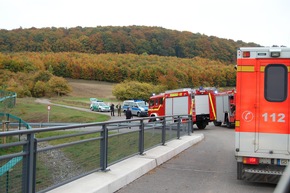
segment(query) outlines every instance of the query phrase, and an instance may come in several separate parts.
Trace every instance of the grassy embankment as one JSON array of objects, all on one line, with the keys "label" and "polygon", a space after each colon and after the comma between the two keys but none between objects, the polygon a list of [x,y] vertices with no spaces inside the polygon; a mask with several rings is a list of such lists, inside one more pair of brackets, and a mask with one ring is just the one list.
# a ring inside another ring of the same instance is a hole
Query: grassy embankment
[{"label": "grassy embankment", "polygon": [[[114,84],[110,83],[94,81],[78,80],[68,79],[68,81],[73,90],[70,96],[49,98],[50,102],[55,104],[59,104],[83,108],[88,110],[87,112],[57,106],[52,104],[50,112],[49,111],[50,122],[81,123],[100,122],[109,120],[111,117],[104,113],[97,113],[89,111],[89,107],[90,103],[89,98],[98,98],[108,103],[117,101],[112,94],[112,91]],[[14,115],[29,123],[34,122],[38,123],[43,122],[48,122],[48,115],[47,104],[37,103],[35,98],[18,98],[16,106],[14,108],[9,110],[9,113]],[[109,160],[114,160],[119,159],[123,156],[132,153],[132,149],[128,147],[122,149],[120,145],[116,145],[120,148],[110,156]],[[76,141],[94,137],[97,135],[88,135],[86,136],[75,137],[70,139],[67,138],[49,142],[52,145],[68,142],[71,140]],[[76,157],[85,152],[90,152],[89,146],[84,146],[78,149],[80,150],[74,149],[70,152],[70,148],[67,148],[71,155],[70,157]],[[38,134],[36,136],[37,138],[41,138],[59,135],[64,135],[63,130],[58,132],[50,132]],[[123,143],[125,137],[128,142],[128,136],[124,136],[122,137],[116,137],[113,143]],[[131,135],[134,147],[139,142],[134,140],[136,140],[137,133]],[[156,141],[148,140],[147,146],[150,146],[151,141],[156,144]],[[159,140],[160,136],[154,136],[155,140]],[[0,155],[7,152],[0,151]],[[11,142],[12,139],[6,139]],[[71,132],[64,132],[67,134]],[[18,150],[12,152],[18,152]]]},{"label": "grassy embankment", "polygon": [[[70,96],[49,98],[50,102],[57,104],[60,104],[88,109],[90,104],[89,98],[93,97],[103,99],[106,101],[115,100],[112,93],[113,84],[103,82],[78,80],[68,79],[69,84],[72,88],[72,92]],[[48,115],[47,104],[37,103],[35,98],[17,98],[15,107],[11,109],[8,109],[6,113],[9,113],[18,117],[28,123],[43,123],[48,122]],[[49,122],[80,123],[101,122],[110,120],[110,116],[101,113],[89,112],[81,111],[68,108],[61,107],[51,104],[51,109],[49,113]],[[7,142],[18,140],[10,137],[7,138]],[[8,152],[0,149],[0,155]],[[0,138],[0,143],[2,143],[3,138]],[[17,147],[15,152],[18,152]],[[12,119],[11,122],[15,122]],[[44,135],[39,137],[45,137]],[[47,135],[52,135],[48,133]]]},{"label": "grassy embankment", "polygon": [[[89,109],[90,102],[89,98],[97,98],[102,100],[106,102],[113,102],[117,101],[113,95],[112,96],[112,91],[114,84],[104,82],[92,81],[78,80],[68,79],[69,84],[72,88],[72,91],[69,96],[59,97],[54,97],[49,99],[51,103],[71,106]],[[109,120],[110,118],[108,115],[81,111],[68,108],[61,107],[51,104],[50,117],[50,122],[82,123],[95,122],[100,122]],[[15,107],[13,109],[9,109],[8,113],[12,114],[18,117],[27,122],[48,122],[48,115],[47,104],[37,103],[35,98],[17,98],[17,102]]]}]

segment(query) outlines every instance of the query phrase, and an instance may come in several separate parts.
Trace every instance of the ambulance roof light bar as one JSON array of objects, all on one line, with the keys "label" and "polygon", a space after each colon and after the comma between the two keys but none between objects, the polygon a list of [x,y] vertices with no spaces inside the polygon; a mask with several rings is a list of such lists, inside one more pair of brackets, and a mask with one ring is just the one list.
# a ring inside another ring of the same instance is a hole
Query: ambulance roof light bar
[{"label": "ambulance roof light bar", "polygon": [[281,48],[274,47],[270,49],[270,56],[273,57],[280,57],[281,53]]},{"label": "ambulance roof light bar", "polygon": [[271,57],[280,57],[280,52],[271,52]]},{"label": "ambulance roof light bar", "polygon": [[[270,51],[270,55],[271,57],[275,57],[276,58],[281,56],[281,49],[271,49]],[[249,51],[243,51],[242,54],[243,54],[243,58],[250,58],[251,56],[251,52]],[[260,52],[262,53],[257,53],[257,55],[262,56],[268,55],[264,52]]]}]

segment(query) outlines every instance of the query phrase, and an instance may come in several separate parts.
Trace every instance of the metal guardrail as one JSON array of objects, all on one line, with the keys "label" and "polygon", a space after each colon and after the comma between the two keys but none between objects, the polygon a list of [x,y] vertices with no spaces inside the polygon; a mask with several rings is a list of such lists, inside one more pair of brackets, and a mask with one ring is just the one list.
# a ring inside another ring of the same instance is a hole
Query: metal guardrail
[{"label": "metal guardrail", "polygon": [[14,127],[12,128],[16,128],[20,130],[22,128],[31,129],[31,126],[23,120],[20,118],[11,114],[7,113],[0,112],[0,120],[2,117],[2,123],[3,125],[3,120],[8,128],[8,125]]},{"label": "metal guardrail", "polygon": [[[24,193],[45,192],[94,172],[100,171],[104,172],[108,170],[108,166],[132,156],[138,154],[142,155],[145,150],[152,148],[158,145],[163,145],[168,141],[174,139],[178,139],[183,135],[190,135],[192,126],[191,116],[185,115],[180,116],[175,116],[157,117],[161,121],[150,122],[150,117],[118,121],[113,121],[53,127],[9,131],[7,132],[0,132],[0,140],[6,137],[6,143],[0,144],[0,192],[20,192]],[[7,164],[10,165],[8,170],[4,169]]]},{"label": "metal guardrail", "polygon": [[[66,123],[50,122],[39,122],[37,123],[27,123],[30,127],[35,128],[44,128],[49,127],[62,126],[75,125],[79,125],[84,123]],[[9,123],[9,125],[13,127],[17,127],[18,125],[18,123],[11,123],[13,122]],[[1,112],[0,115],[1,117]]]},{"label": "metal guardrail", "polygon": [[10,108],[14,107],[16,103],[16,99],[17,95],[15,92],[6,91],[2,90],[0,90],[0,109],[3,106]]}]

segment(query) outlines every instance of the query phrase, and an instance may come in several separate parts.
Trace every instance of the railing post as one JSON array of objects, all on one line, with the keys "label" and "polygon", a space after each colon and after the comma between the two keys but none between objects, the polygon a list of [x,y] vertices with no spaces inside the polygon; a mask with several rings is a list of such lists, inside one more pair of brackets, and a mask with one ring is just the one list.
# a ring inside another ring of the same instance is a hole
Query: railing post
[{"label": "railing post", "polygon": [[28,143],[25,145],[24,146],[23,151],[27,153],[26,154],[23,158],[23,162],[22,173],[23,173],[22,178],[22,192],[25,193],[35,193],[36,179],[36,163],[37,145],[37,141],[34,137],[34,133],[27,135],[27,139]]},{"label": "railing post", "polygon": [[140,120],[139,133],[139,153],[141,156],[144,152],[144,124],[143,120],[144,119]]},{"label": "railing post", "polygon": [[191,135],[191,131],[193,134],[193,126],[192,115],[189,115],[189,119],[188,128],[188,135]]},{"label": "railing post", "polygon": [[162,124],[162,145],[165,145],[166,139],[166,119],[164,118],[162,122],[163,126]]},{"label": "railing post", "polygon": [[34,133],[33,136],[33,143],[34,141],[33,150],[33,171],[32,169],[33,173],[32,182],[31,181],[32,185],[32,192],[35,193],[36,191],[36,171],[37,155],[37,140],[38,139],[34,138]]},{"label": "railing post", "polygon": [[177,130],[177,139],[180,139],[180,128],[181,122],[181,118],[182,117],[178,116]]},{"label": "railing post", "polygon": [[6,193],[9,193],[9,169],[6,173]]},{"label": "railing post", "polygon": [[105,124],[103,125],[102,126],[102,130],[101,134],[102,138],[100,141],[101,142],[100,147],[100,166],[102,171],[106,171],[107,170],[108,160],[107,161],[108,155],[108,130],[106,124]]}]

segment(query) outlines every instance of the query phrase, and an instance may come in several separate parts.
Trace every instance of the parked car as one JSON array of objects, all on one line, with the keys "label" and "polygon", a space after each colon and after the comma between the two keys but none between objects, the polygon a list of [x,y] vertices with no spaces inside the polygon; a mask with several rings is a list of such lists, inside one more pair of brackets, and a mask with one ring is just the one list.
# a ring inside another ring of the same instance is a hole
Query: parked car
[{"label": "parked car", "polygon": [[110,106],[109,106],[102,101],[93,101],[90,106],[90,108],[92,111],[103,112],[110,112]]},{"label": "parked car", "polygon": [[145,101],[141,100],[126,100],[123,102],[122,109],[124,113],[125,113],[128,107],[129,107],[132,112],[132,115],[138,116],[139,117],[144,116],[148,116],[148,106]]}]

